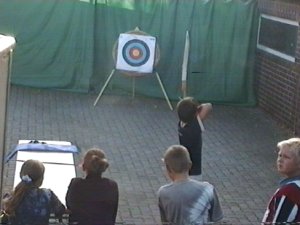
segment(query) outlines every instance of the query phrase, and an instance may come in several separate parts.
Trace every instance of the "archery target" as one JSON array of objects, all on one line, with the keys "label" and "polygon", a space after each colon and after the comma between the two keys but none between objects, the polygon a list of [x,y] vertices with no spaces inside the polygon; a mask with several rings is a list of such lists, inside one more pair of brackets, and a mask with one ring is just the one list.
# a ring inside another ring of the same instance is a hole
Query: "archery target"
[{"label": "archery target", "polygon": [[135,72],[142,73],[152,73],[153,69],[155,52],[156,38],[151,36],[140,35],[124,33],[120,35],[118,41],[118,51],[117,56],[116,69]]}]

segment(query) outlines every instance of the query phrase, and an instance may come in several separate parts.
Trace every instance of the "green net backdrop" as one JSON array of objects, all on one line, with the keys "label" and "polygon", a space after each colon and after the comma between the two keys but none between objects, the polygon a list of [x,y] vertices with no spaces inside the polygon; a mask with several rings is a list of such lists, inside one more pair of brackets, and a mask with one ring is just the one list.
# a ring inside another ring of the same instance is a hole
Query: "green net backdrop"
[{"label": "green net backdrop", "polygon": [[[143,31],[157,38],[160,49],[160,60],[156,70],[159,74],[170,99],[176,101],[181,94],[181,68],[183,57],[186,29],[190,34],[190,51],[188,67],[188,95],[193,96],[199,100],[225,104],[254,105],[256,101],[253,85],[254,75],[254,55],[256,44],[258,17],[257,0],[123,0],[81,0],[0,0],[0,33],[14,36],[17,43],[14,54],[11,82],[14,84],[40,88],[53,88],[80,92],[99,91],[115,65],[112,56],[112,49],[120,33],[124,33],[138,27]],[[163,98],[162,92],[154,76],[147,76],[136,79],[136,92],[147,96]],[[130,91],[132,83],[128,77],[115,75],[112,81],[114,89]]]}]

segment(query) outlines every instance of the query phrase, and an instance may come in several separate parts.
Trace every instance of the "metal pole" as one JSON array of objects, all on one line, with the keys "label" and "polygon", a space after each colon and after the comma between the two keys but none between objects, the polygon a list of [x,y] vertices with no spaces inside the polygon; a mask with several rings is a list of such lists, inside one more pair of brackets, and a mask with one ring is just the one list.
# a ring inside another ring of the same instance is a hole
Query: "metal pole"
[{"label": "metal pole", "polygon": [[3,185],[4,175],[5,162],[6,136],[6,131],[7,123],[6,121],[8,109],[7,104],[8,106],[8,100],[10,88],[10,81],[12,66],[12,59],[13,51],[11,48],[8,53],[8,54],[3,56],[4,62],[7,66],[7,74],[0,74],[1,75],[7,76],[6,78],[4,77],[5,82],[2,83],[3,86],[6,85],[4,86],[6,87],[2,87],[4,91],[3,93],[4,97],[2,104],[4,105],[4,114],[1,119],[3,120],[3,131],[1,131],[2,137],[0,137],[1,140],[2,138],[2,144],[0,148],[2,148],[1,157],[1,163],[0,174],[1,178],[0,183],[0,195],[1,193],[0,204],[2,208]]},{"label": "metal pole", "polygon": [[111,73],[103,86],[97,98],[94,103],[94,105],[95,107],[98,101],[102,95],[111,78],[115,71],[115,70],[114,68],[111,72]]},{"label": "metal pole", "polygon": [[173,108],[170,102],[166,92],[160,78],[158,73],[157,72],[155,73],[158,81],[162,90],[166,100],[171,110],[173,110]]}]

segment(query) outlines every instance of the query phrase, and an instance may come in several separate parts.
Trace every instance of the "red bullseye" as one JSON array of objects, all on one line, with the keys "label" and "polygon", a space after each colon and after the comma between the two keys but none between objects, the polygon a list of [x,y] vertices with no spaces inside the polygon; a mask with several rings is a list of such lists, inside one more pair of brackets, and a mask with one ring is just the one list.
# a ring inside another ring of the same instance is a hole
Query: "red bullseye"
[{"label": "red bullseye", "polygon": [[143,55],[142,51],[140,49],[134,48],[130,50],[130,56],[134,59],[138,59],[142,57]]}]

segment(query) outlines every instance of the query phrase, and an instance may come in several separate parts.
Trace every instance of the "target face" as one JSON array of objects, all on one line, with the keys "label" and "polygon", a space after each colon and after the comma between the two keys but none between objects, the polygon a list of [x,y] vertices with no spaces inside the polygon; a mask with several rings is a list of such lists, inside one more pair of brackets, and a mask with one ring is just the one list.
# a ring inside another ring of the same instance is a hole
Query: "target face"
[{"label": "target face", "polygon": [[132,34],[120,34],[118,42],[118,49],[116,69],[142,73],[152,73],[153,69],[155,50],[155,43],[156,41],[155,37],[149,36],[140,35]]},{"label": "target face", "polygon": [[143,65],[148,61],[150,56],[150,52],[149,48],[146,43],[140,40],[136,39],[132,39],[125,44],[122,50],[122,56],[127,63],[128,64],[134,67],[137,67]]}]

